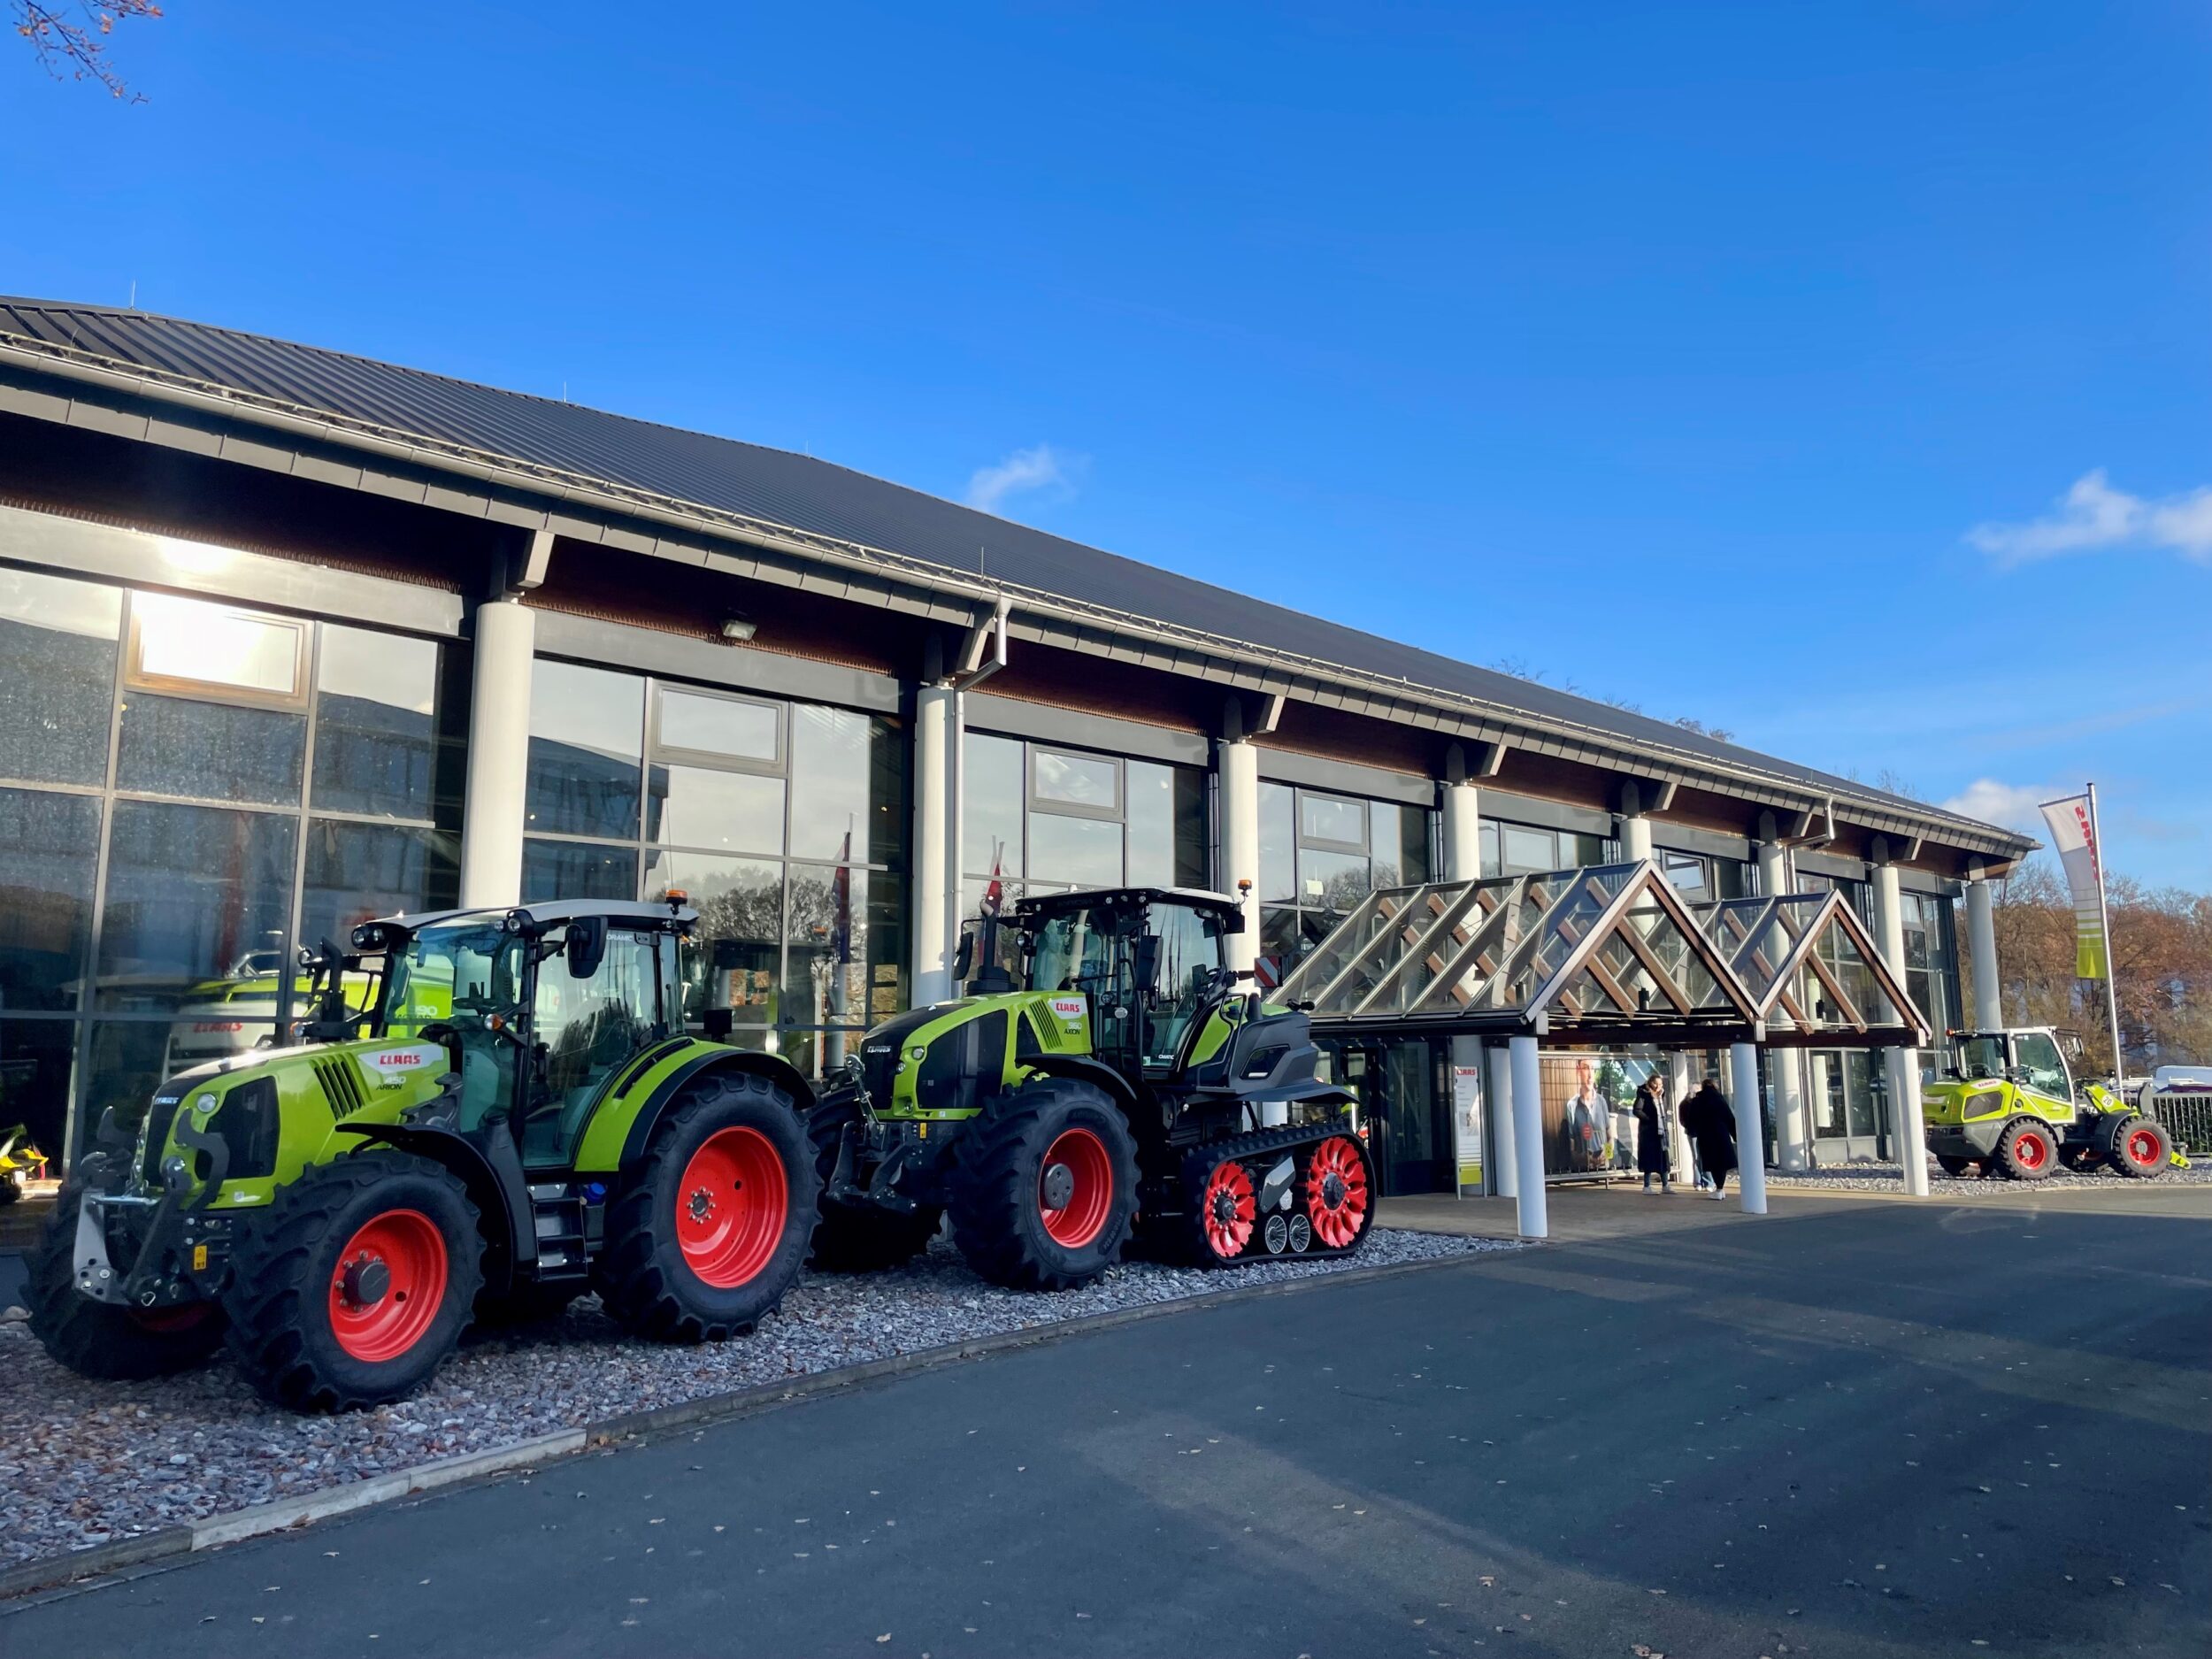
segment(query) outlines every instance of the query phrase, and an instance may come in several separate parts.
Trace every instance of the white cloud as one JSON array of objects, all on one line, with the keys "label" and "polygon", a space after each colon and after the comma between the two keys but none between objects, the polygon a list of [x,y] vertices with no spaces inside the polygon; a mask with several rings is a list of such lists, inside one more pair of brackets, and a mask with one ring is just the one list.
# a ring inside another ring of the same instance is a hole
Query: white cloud
[{"label": "white cloud", "polygon": [[2111,488],[2101,468],[2079,478],[2059,502],[2057,513],[2024,524],[1983,523],[1966,532],[1966,541],[2008,565],[2093,549],[2133,546],[2176,551],[2197,562],[2212,564],[2212,486],[2159,499],[2148,499]]},{"label": "white cloud", "polygon": [[2062,787],[2010,785],[1993,779],[1981,778],[1940,804],[1944,810],[2040,837],[2044,825],[2039,810],[2040,803],[2079,791]]},{"label": "white cloud", "polygon": [[1057,500],[1072,494],[1084,464],[1083,457],[1063,455],[1048,444],[1015,450],[1000,462],[979,468],[972,476],[966,495],[967,503],[986,511],[997,512],[1009,496],[1042,490],[1051,490]]}]

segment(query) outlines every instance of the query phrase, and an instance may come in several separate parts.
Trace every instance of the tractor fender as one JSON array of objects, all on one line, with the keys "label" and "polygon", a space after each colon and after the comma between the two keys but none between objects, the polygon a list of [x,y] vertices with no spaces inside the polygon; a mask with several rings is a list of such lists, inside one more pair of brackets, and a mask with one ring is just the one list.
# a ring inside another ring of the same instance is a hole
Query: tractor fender
[{"label": "tractor fender", "polygon": [[1118,1104],[1135,1132],[1143,1121],[1141,1116],[1141,1104],[1136,1093],[1123,1075],[1106,1064],[1088,1056],[1045,1054],[1024,1055],[1021,1064],[1031,1072],[1081,1079],[1095,1085]]},{"label": "tractor fender", "polygon": [[449,1170],[463,1183],[480,1216],[480,1228],[490,1248],[485,1263],[486,1287],[503,1294],[513,1279],[528,1276],[518,1271],[534,1266],[537,1252],[533,1211],[524,1187],[520,1162],[503,1123],[492,1126],[490,1134],[505,1138],[509,1156],[501,1160],[474,1139],[450,1129],[422,1125],[341,1123],[338,1131],[430,1159]]},{"label": "tractor fender", "polygon": [[642,1156],[663,1118],[695,1081],[710,1074],[725,1072],[761,1076],[789,1094],[803,1122],[814,1102],[813,1088],[794,1065],[773,1053],[702,1043],[703,1052],[680,1064],[653,1085],[633,1118],[622,1144],[619,1167],[627,1168]]}]

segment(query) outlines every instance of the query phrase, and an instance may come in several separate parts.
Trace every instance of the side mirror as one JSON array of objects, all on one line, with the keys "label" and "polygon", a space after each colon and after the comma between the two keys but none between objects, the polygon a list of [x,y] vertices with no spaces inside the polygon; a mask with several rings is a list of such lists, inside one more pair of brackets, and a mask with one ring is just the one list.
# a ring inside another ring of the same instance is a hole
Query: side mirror
[{"label": "side mirror", "polygon": [[969,977],[974,963],[975,936],[972,931],[964,927],[957,947],[953,968],[952,978],[956,985],[964,983]]},{"label": "side mirror", "polygon": [[569,977],[579,979],[590,979],[596,972],[603,957],[607,941],[607,921],[603,916],[573,918],[567,925],[565,953]]}]

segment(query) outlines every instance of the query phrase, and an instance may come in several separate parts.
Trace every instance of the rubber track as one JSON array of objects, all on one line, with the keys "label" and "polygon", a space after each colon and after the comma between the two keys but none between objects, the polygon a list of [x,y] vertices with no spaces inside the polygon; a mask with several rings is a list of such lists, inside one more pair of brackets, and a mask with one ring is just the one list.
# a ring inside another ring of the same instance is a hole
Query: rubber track
[{"label": "rubber track", "polygon": [[[1185,1248],[1196,1264],[1229,1269],[1263,1262],[1335,1258],[1356,1253],[1373,1227],[1372,1217],[1354,1245],[1331,1248],[1321,1243],[1317,1232],[1306,1252],[1272,1256],[1258,1240],[1264,1217],[1255,1217],[1255,1240],[1237,1257],[1224,1261],[1203,1243],[1203,1224],[1193,1203],[1203,1195],[1208,1177],[1222,1162],[1239,1161],[1323,1141],[1338,1135],[1356,1137],[1348,1116],[1341,1114],[1325,1123],[1259,1131],[1191,1149],[1183,1158],[1182,1186],[1186,1199],[1178,1222]],[[1301,1174],[1301,1195],[1293,1214],[1306,1214]],[[1261,1182],[1254,1180],[1256,1196]],[[1375,1199],[1371,1187],[1370,1206]]]}]

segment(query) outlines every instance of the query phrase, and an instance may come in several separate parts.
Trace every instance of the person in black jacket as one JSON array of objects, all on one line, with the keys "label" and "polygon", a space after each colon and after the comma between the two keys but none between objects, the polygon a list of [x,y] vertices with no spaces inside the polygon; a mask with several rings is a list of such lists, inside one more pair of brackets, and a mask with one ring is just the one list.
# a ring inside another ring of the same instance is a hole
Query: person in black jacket
[{"label": "person in black jacket", "polygon": [[1732,1106],[1709,1077],[1699,1091],[1682,1106],[1682,1125],[1694,1142],[1701,1167],[1715,1182],[1714,1197],[1723,1199],[1728,1174],[1738,1167],[1735,1118]]},{"label": "person in black jacket", "polygon": [[1656,1071],[1644,1079],[1633,1096],[1632,1110],[1637,1127],[1636,1140],[1638,1168],[1641,1171],[1643,1191],[1649,1192],[1653,1173],[1659,1175],[1663,1193],[1671,1193],[1671,1164],[1662,1099],[1664,1084]]}]

